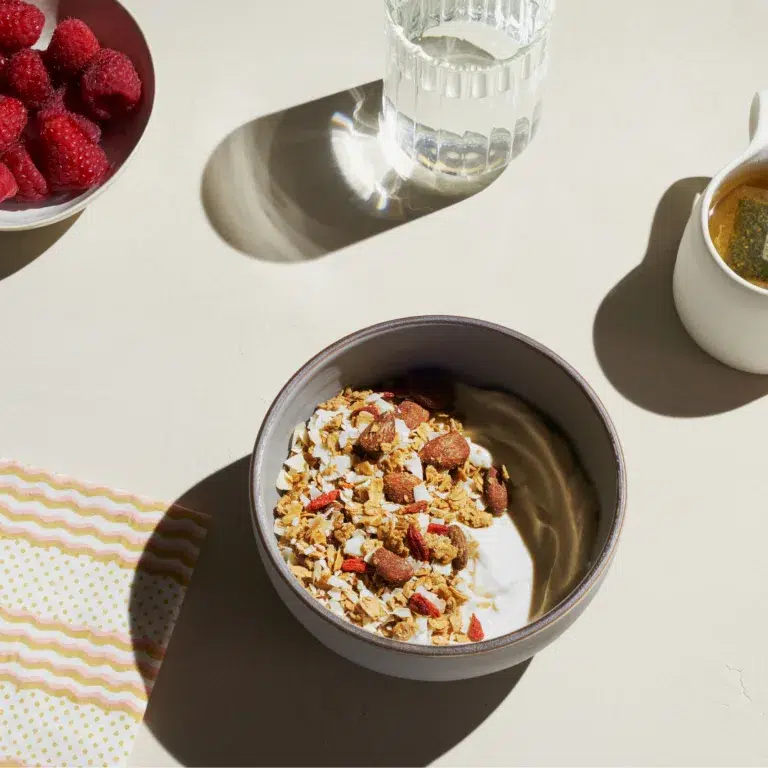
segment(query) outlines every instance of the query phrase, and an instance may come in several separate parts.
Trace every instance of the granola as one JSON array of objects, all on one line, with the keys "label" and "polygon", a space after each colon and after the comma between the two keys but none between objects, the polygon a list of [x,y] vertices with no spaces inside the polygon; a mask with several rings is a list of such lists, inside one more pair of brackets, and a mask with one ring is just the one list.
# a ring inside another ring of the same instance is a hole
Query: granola
[{"label": "granola", "polygon": [[471,531],[490,527],[505,512],[506,496],[499,487],[509,476],[504,466],[493,467],[490,452],[470,440],[460,422],[442,410],[436,397],[397,396],[393,393],[347,389],[317,408],[308,422],[295,428],[290,453],[276,482],[282,494],[275,508],[274,530],[282,554],[292,572],[308,592],[333,613],[369,631],[401,641],[445,645],[482,640],[483,630],[471,607],[488,595],[475,595],[473,575],[480,549]]}]

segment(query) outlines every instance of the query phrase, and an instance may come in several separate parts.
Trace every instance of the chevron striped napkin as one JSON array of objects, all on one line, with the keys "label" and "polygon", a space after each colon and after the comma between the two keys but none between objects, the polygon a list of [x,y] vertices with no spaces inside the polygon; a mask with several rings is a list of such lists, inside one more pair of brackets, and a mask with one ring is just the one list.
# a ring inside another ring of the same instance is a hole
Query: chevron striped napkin
[{"label": "chevron striped napkin", "polygon": [[173,505],[157,503],[103,487],[93,486],[7,461],[0,461],[0,765],[124,765],[129,755],[207,530],[208,516]]}]

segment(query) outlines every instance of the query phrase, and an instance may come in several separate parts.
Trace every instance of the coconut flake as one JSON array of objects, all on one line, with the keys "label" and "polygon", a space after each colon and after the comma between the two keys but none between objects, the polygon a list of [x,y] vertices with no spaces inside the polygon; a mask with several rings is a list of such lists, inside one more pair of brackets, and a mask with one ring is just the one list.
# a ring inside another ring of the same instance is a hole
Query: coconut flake
[{"label": "coconut flake", "polygon": [[422,530],[426,531],[430,523],[430,518],[428,514],[424,513],[419,513],[417,516],[419,526]]},{"label": "coconut flake", "polygon": [[394,503],[385,501],[381,503],[381,508],[386,512],[391,513],[395,513],[399,511],[401,505]]},{"label": "coconut flake", "polygon": [[350,427],[342,430],[339,434],[339,438],[338,443],[340,448],[343,450],[350,441],[354,442],[360,436],[360,431],[354,427]]},{"label": "coconut flake", "polygon": [[413,492],[414,497],[414,501],[418,502],[421,501],[432,502],[432,497],[424,483],[422,483],[414,487]]},{"label": "coconut flake", "polygon": [[423,466],[418,454],[405,460],[403,463],[404,468],[413,475],[421,480],[425,479],[424,478]]},{"label": "coconut flake", "polygon": [[304,472],[307,467],[306,461],[304,457],[303,452],[299,451],[291,456],[284,462],[284,466],[293,471],[298,472]]},{"label": "coconut flake", "polygon": [[337,478],[345,474],[351,467],[351,457],[347,455],[333,457],[329,465],[333,467],[333,473],[336,479]]},{"label": "coconut flake", "polygon": [[313,500],[321,495],[322,493],[319,487],[314,485],[310,487],[309,492],[310,496],[310,500]]},{"label": "coconut flake", "polygon": [[409,608],[405,607],[399,607],[392,612],[394,615],[400,618],[412,618],[412,613]]},{"label": "coconut flake", "polygon": [[363,534],[359,535],[354,535],[347,540],[343,550],[345,554],[359,557],[362,553],[362,545],[365,540]]},{"label": "coconut flake", "polygon": [[381,414],[395,410],[394,406],[383,398],[379,393],[373,393],[367,397],[364,402],[375,405],[378,410]]},{"label": "coconut flake", "polygon": [[330,462],[332,457],[330,451],[320,444],[316,444],[312,447],[311,455],[321,461],[321,472]]},{"label": "coconut flake", "polygon": [[286,530],[285,526],[282,523],[282,519],[276,519],[274,523],[273,529],[275,534],[279,537],[283,536],[285,534]]},{"label": "coconut flake", "polygon": [[292,450],[307,443],[308,437],[307,427],[306,423],[301,423],[295,427],[292,437]]},{"label": "coconut flake", "polygon": [[331,612],[340,617],[343,618],[345,617],[344,609],[340,601],[335,599],[330,599],[328,605]]},{"label": "coconut flake", "polygon": [[492,458],[490,452],[485,448],[469,440],[468,440],[470,451],[469,460],[471,464],[480,468],[490,469],[492,465]]},{"label": "coconut flake", "polygon": [[395,418],[395,427],[396,433],[401,443],[406,444],[409,442],[410,436],[410,430],[407,425],[403,420]]},{"label": "coconut flake", "polygon": [[285,562],[289,565],[294,565],[298,563],[298,561],[293,550],[288,547],[283,547],[279,549],[282,555]]},{"label": "coconut flake", "polygon": [[278,490],[285,491],[291,490],[292,486],[287,473],[282,468],[277,476],[276,486]]}]

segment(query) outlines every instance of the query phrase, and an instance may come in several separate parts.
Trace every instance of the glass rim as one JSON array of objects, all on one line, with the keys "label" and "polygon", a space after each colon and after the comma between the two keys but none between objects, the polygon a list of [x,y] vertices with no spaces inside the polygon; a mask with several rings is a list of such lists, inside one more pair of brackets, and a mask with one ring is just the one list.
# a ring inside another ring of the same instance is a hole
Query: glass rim
[{"label": "glass rim", "polygon": [[440,57],[427,53],[422,46],[409,40],[405,35],[403,26],[396,23],[392,17],[392,0],[386,0],[386,14],[389,25],[407,50],[419,58],[435,67],[446,71],[457,72],[477,73],[490,72],[504,68],[522,59],[544,39],[549,31],[554,15],[554,2],[550,3],[543,22],[528,44],[522,47],[510,56],[503,59],[499,59],[487,65],[479,65],[475,64],[465,67],[451,63]]}]

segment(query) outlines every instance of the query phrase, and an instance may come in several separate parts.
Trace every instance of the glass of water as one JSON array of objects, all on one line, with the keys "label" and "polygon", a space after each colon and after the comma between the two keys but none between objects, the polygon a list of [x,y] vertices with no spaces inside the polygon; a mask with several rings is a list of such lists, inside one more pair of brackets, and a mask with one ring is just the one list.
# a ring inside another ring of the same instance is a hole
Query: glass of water
[{"label": "glass of water", "polygon": [[448,177],[479,180],[494,177],[529,144],[536,132],[540,117],[542,88],[547,68],[549,31],[554,10],[554,0],[386,0],[388,49],[383,97],[382,137],[387,153],[396,156],[395,163],[405,161]]}]

